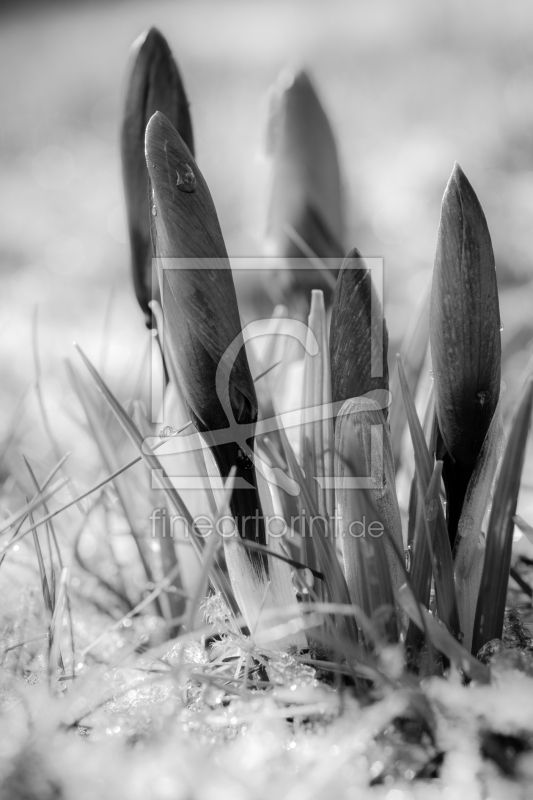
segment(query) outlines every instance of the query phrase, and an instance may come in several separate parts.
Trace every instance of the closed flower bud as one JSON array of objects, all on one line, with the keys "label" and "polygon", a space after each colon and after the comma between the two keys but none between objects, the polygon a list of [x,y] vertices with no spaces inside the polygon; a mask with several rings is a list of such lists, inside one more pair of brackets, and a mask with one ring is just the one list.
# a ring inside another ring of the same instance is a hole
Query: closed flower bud
[{"label": "closed flower bud", "polygon": [[150,240],[150,207],[148,193],[148,178],[144,149],[145,132],[148,121],[157,110],[164,113],[178,131],[190,150],[194,153],[192,128],[187,98],[178,69],[166,40],[157,29],[153,28],[138,38],[132,47],[131,64],[126,89],[124,113],[121,130],[121,154],[134,287],[138,302],[146,316],[148,327],[154,327],[149,302],[157,296],[157,279],[152,273],[152,252]]},{"label": "closed flower bud", "polygon": [[[253,453],[253,428],[258,412],[254,386],[243,344],[240,318],[231,270],[217,216],[208,187],[189,149],[166,117],[158,112],[150,120],[146,133],[146,152],[153,202],[157,213],[151,217],[153,249],[158,261],[165,329],[164,354],[177,374],[193,420],[210,445],[221,475],[227,477],[232,467],[237,466],[236,479],[243,478],[250,484],[250,489],[235,488],[230,505],[240,525],[240,534],[261,540],[263,528],[254,518],[260,506],[256,491],[255,469],[242,444],[238,443],[238,429],[234,441],[220,443],[217,433],[230,427],[250,426],[247,444]],[[187,261],[166,263],[164,258],[191,259]],[[223,377],[222,384],[217,385],[218,367]],[[193,191],[182,190],[183,182]],[[230,403],[224,405],[227,391]]]},{"label": "closed flower bud", "polygon": [[499,304],[493,250],[485,216],[473,189],[460,167],[456,163],[443,198],[431,297],[430,334],[439,436],[436,455],[444,461],[443,476],[447,494],[448,531],[453,545],[467,488],[496,408],[500,392],[500,366],[501,352]]},{"label": "closed flower bud", "polygon": [[388,372],[387,361],[388,333],[377,292],[372,282],[370,270],[365,268],[365,264],[356,248],[350,251],[344,261],[338,278],[333,305],[330,336],[331,377],[332,381],[332,399],[334,403],[361,396],[371,391],[381,390],[388,391]]},{"label": "closed flower bud", "polygon": [[[275,253],[280,256],[299,259],[314,255],[324,259],[343,258],[343,216],[340,172],[336,144],[328,118],[307,74],[303,72],[282,75],[272,91],[268,129],[268,149],[273,165],[272,187],[268,220],[268,235]],[[331,275],[328,280],[317,271],[289,270],[288,287],[304,293],[307,302],[311,289],[323,289],[326,293],[326,301],[331,297]]]}]

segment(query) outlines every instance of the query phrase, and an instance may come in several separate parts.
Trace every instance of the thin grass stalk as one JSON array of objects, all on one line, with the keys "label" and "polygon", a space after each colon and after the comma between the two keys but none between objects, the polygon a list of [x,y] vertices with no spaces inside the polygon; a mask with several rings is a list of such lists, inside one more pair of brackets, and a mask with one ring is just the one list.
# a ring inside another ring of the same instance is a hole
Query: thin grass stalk
[{"label": "thin grass stalk", "polygon": [[[328,406],[331,402],[331,388],[326,316],[323,293],[319,290],[313,290],[308,325],[308,338],[314,337],[318,345],[318,352],[311,356],[312,348],[308,346],[304,359],[304,388],[302,402],[302,418],[300,452],[302,467],[319,513],[327,519],[332,519],[334,511],[334,490],[330,488],[322,488],[317,480],[317,476],[329,477],[333,475],[333,461],[332,457],[334,446],[333,423],[331,418],[311,422],[307,420],[306,409],[322,406]],[[302,531],[303,560],[312,570],[317,568],[315,551],[308,527]]]},{"label": "thin grass stalk", "polygon": [[[160,566],[163,577],[173,571],[179,560],[177,554],[169,514],[159,514],[154,524],[154,532],[158,541],[161,564]],[[167,620],[182,617],[185,612],[185,603],[179,591],[183,589],[182,570],[178,569],[175,577],[168,591],[161,598],[161,605],[164,601],[169,611],[165,616]],[[145,438],[153,435],[153,430],[141,410],[137,406],[136,421],[140,432]],[[149,505],[162,500],[166,511],[165,496],[161,490],[151,490],[147,484],[148,499],[154,501]],[[170,636],[177,635],[178,631],[170,628]]]},{"label": "thin grass stalk", "polygon": [[[429,290],[424,293],[419,306],[412,318],[400,347],[400,354],[408,382],[415,396],[420,378],[424,365],[429,342],[429,302],[430,294]],[[391,441],[396,471],[401,466],[402,440],[407,420],[404,403],[402,402],[397,363],[395,361],[390,378],[390,389],[392,400],[390,411]]]}]

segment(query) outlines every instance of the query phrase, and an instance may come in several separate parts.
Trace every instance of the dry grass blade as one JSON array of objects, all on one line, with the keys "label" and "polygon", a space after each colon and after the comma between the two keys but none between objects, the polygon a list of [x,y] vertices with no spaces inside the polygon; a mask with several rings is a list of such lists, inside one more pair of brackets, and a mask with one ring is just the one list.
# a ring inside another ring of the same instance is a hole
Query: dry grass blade
[{"label": "dry grass blade", "polygon": [[[54,610],[54,606],[50,591],[41,548],[36,529],[32,533],[37,557],[43,597],[45,608],[51,619]],[[32,513],[30,511],[29,518],[32,525],[33,525],[34,521]]]},{"label": "dry grass blade", "polygon": [[[167,513],[156,514],[157,519],[153,518],[153,526],[152,534],[158,538],[159,547],[160,565],[163,576],[169,573],[178,562],[178,558],[169,516]],[[178,590],[183,588],[183,571],[179,570],[169,592],[161,596],[161,604],[164,615],[167,620],[182,617],[185,611],[185,604],[178,591],[174,592],[174,588]],[[135,403],[135,418],[141,435],[146,438],[152,436],[154,432],[138,403]],[[166,512],[165,497],[161,491],[154,490],[147,484],[147,498],[152,516],[158,503],[163,505],[163,512]],[[176,635],[177,631],[171,631],[172,635]]]},{"label": "dry grass blade", "polygon": [[486,538],[485,556],[474,625],[472,652],[476,655],[484,644],[495,638],[501,638],[510,568],[514,522],[529,430],[531,422],[531,413],[533,401],[533,379],[530,379],[525,389],[522,399],[514,417],[511,430],[495,490]]},{"label": "dry grass blade", "polygon": [[[71,382],[85,413],[95,440],[108,471],[117,473],[117,460],[116,445],[111,435],[111,428],[109,421],[106,425],[106,415],[102,413],[101,401],[94,395],[94,391],[87,387],[74,367],[67,360],[66,365]],[[134,517],[134,504],[130,486],[125,476],[121,474],[116,476],[113,482],[132,536],[135,544],[148,581],[154,583],[153,569],[149,559],[146,545],[139,530],[137,521]],[[124,435],[119,427],[120,434]],[[162,612],[158,605],[159,613]]]},{"label": "dry grass blade", "polygon": [[[68,483],[68,478],[63,478],[53,484],[47,492],[36,497],[23,507],[6,519],[0,526],[0,534],[7,530],[52,497],[62,488]],[[3,547],[0,547],[0,556],[4,554],[7,550],[21,538],[32,530],[31,528],[22,532],[9,542],[5,543]],[[38,521],[37,525],[42,524],[47,520],[43,519]]]}]

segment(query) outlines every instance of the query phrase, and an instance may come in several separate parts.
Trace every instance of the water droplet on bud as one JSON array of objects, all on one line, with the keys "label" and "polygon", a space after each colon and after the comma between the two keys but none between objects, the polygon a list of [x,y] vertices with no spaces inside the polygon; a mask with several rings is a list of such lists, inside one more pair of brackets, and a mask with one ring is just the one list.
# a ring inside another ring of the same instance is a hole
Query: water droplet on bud
[{"label": "water droplet on bud", "polygon": [[483,407],[488,397],[488,392],[486,391],[479,391],[477,395],[477,399],[480,405]]},{"label": "water droplet on bud", "polygon": [[410,571],[411,565],[411,545],[410,545],[405,549],[404,553],[405,557],[405,568],[407,573],[411,572]]},{"label": "water droplet on bud", "polygon": [[500,327],[500,332],[504,330],[504,324],[505,323],[501,322]]},{"label": "water droplet on bud", "polygon": [[154,218],[157,214],[157,207],[154,205],[151,210],[152,216],[154,216]]},{"label": "water droplet on bud", "polygon": [[171,426],[167,426],[160,430],[159,437],[162,438],[166,438],[177,435],[177,430]]},{"label": "water droplet on bud", "polygon": [[196,191],[196,179],[194,173],[191,168],[187,163],[183,175],[177,172],[177,186],[180,191],[188,193],[192,193]]}]

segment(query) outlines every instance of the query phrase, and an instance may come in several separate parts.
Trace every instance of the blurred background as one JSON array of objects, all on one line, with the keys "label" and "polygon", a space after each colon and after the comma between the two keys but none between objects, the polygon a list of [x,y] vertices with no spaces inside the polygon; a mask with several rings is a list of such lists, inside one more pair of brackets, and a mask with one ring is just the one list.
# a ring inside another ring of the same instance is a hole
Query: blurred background
[{"label": "blurred background", "polygon": [[[512,398],[528,361],[533,340],[533,8],[528,0],[428,3],[423,0],[233,0],[78,2],[2,3],[0,31],[0,434],[10,428],[14,415],[23,419],[20,435],[31,443],[35,427],[42,428],[39,406],[31,389],[36,377],[32,330],[39,345],[45,402],[54,420],[74,403],[62,365],[75,340],[112,375],[115,386],[126,380],[149,338],[130,281],[118,148],[122,87],[131,43],[145,29],[155,24],[168,39],[180,67],[191,105],[198,160],[214,198],[230,255],[258,255],[263,253],[270,169],[265,154],[266,92],[286,64],[308,68],[336,132],[346,199],[347,246],[356,245],[364,255],[385,257],[386,316],[395,348],[430,279],[442,194],[456,159],[473,185],[486,213],[495,249],[501,296],[506,394]],[[102,343],[107,335],[111,346],[104,358]]]}]

